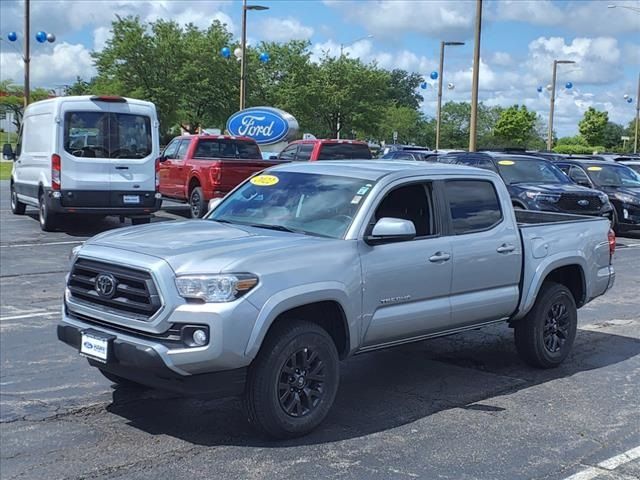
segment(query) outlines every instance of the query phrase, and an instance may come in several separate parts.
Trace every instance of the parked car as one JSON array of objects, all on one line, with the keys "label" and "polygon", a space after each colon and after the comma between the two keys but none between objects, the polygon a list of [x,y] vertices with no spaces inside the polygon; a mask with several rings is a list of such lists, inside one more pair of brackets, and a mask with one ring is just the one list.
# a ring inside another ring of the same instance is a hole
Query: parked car
[{"label": "parked car", "polygon": [[159,153],[158,122],[154,103],[122,97],[106,96],[67,96],[32,103],[26,108],[16,150],[10,183],[12,213],[23,216],[27,205],[38,207],[41,230],[50,231],[57,228],[61,214],[117,215],[131,217],[133,223],[149,223],[152,213],[160,209],[161,197],[157,190],[156,160]]},{"label": "parked car", "polygon": [[522,359],[533,367],[550,368],[560,365],[572,349],[577,328],[577,309],[606,292],[615,280],[611,262],[616,240],[605,218],[513,210],[509,193],[498,175],[481,169],[431,163],[337,161],[285,164],[252,177],[223,199],[204,221],[169,222],[103,233],[73,250],[58,338],[89,359],[111,382],[141,384],[187,394],[219,396],[244,394],[248,418],[257,428],[278,439],[307,434],[323,421],[334,402],[340,378],[339,360],[362,353],[472,329],[503,321],[515,329],[515,344]]},{"label": "parked car", "polygon": [[636,173],[640,174],[640,159],[636,159],[638,160],[617,160],[619,163],[628,167],[635,171]]},{"label": "parked car", "polygon": [[397,150],[386,153],[379,159],[384,160],[398,160],[421,161],[435,161],[435,156],[438,156],[430,151]]},{"label": "parked car", "polygon": [[291,142],[278,156],[278,160],[283,161],[307,161],[330,160],[357,159],[371,159],[372,155],[367,143],[353,140],[323,139],[309,139],[305,140],[299,140]]},{"label": "parked car", "polygon": [[391,152],[407,151],[422,152],[430,152],[431,150],[427,147],[415,145],[407,144],[397,144],[388,144],[381,150],[382,156],[386,155]]},{"label": "parked car", "polygon": [[189,203],[192,218],[201,218],[207,211],[208,201],[213,198],[223,197],[245,179],[255,173],[278,163],[277,161],[263,160],[259,147],[253,138],[202,134],[175,137],[167,146],[160,157],[159,175],[160,181],[159,189],[164,197]]},{"label": "parked car", "polygon": [[513,206],[520,209],[558,212],[611,217],[612,209],[606,194],[574,184],[567,176],[552,163],[544,159],[532,156],[485,152],[475,152],[449,155],[439,158],[442,163],[455,163],[487,169],[499,174],[504,181],[511,196]]},{"label": "parked car", "polygon": [[566,159],[555,164],[563,171],[576,183],[585,187],[599,190],[605,192],[614,208],[612,215],[612,226],[616,232],[621,232],[640,229],[640,175],[632,169],[619,163],[584,160]]}]

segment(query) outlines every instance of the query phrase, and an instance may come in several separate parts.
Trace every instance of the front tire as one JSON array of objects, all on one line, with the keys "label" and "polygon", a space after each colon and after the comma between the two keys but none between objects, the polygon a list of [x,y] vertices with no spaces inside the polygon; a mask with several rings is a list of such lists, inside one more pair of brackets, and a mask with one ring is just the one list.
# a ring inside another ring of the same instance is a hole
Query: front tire
[{"label": "front tire", "polygon": [[46,200],[45,193],[41,192],[39,196],[39,221],[41,230],[46,232],[50,232],[55,230],[57,226],[57,220],[55,215],[50,209]]},{"label": "front tire", "polygon": [[542,368],[553,368],[559,366],[566,358],[570,352],[575,339],[577,328],[577,310],[573,295],[566,286],[553,282],[544,282],[533,307],[526,317],[516,323],[514,331],[516,347],[521,359],[533,367]]},{"label": "front tire", "polygon": [[24,215],[26,208],[26,204],[20,202],[17,196],[17,192],[15,191],[15,187],[13,181],[10,186],[11,202],[11,212],[16,215]]},{"label": "front tire", "polygon": [[327,331],[315,324],[304,321],[286,321],[273,329],[266,338],[258,355],[250,367],[244,401],[250,423],[269,436],[279,439],[293,438],[308,434],[325,419],[334,401],[339,382],[339,357],[334,343]]},{"label": "front tire", "polygon": [[202,188],[200,187],[195,187],[192,191],[189,197],[189,201],[191,216],[191,218],[202,218],[206,212],[206,204]]}]

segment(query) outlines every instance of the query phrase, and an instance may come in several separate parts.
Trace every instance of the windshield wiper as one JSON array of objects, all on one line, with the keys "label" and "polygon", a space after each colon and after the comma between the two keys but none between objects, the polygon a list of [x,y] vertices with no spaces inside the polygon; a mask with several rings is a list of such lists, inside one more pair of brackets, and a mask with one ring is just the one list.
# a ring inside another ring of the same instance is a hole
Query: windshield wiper
[{"label": "windshield wiper", "polygon": [[306,234],[306,232],[298,230],[295,230],[281,225],[261,224],[246,224],[247,226],[261,228],[292,233],[301,233]]}]

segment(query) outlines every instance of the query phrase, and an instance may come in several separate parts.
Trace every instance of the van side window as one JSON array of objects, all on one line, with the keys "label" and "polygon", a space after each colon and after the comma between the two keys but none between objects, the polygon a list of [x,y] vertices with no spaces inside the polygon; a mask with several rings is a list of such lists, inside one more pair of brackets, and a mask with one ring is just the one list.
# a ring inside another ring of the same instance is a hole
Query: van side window
[{"label": "van side window", "polygon": [[24,128],[23,124],[21,124],[20,129],[18,133],[18,135],[15,154],[16,159],[18,158],[21,153],[23,140],[23,136]]},{"label": "van side window", "polygon": [[488,181],[468,180],[445,181],[445,190],[449,205],[450,215],[454,234],[458,235],[487,230],[498,224],[503,219],[499,198],[492,183]]},{"label": "van side window", "polygon": [[409,220],[414,224],[416,231],[416,237],[423,237],[435,234],[435,225],[429,186],[421,183],[417,183],[399,187],[393,190],[386,195],[375,211],[374,223],[382,218],[387,217]]}]

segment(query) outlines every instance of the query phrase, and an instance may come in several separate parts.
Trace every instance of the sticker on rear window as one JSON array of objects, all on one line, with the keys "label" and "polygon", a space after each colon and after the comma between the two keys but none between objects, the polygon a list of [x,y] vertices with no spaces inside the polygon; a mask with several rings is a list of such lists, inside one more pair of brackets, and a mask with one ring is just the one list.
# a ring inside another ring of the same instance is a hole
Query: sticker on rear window
[{"label": "sticker on rear window", "polygon": [[256,186],[273,186],[279,182],[279,178],[273,175],[259,175],[254,177],[249,181]]},{"label": "sticker on rear window", "polygon": [[510,166],[515,164],[515,162],[510,160],[500,160],[502,161],[498,161],[498,163],[499,165]]},{"label": "sticker on rear window", "polygon": [[587,170],[592,171],[601,171],[602,169],[602,167],[596,166],[589,166],[587,169]]}]

